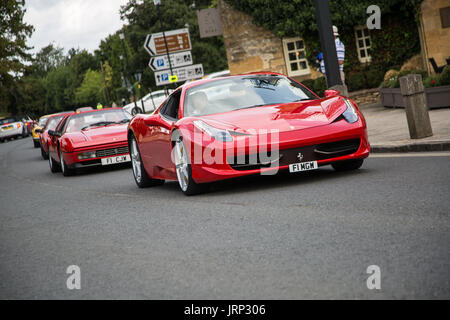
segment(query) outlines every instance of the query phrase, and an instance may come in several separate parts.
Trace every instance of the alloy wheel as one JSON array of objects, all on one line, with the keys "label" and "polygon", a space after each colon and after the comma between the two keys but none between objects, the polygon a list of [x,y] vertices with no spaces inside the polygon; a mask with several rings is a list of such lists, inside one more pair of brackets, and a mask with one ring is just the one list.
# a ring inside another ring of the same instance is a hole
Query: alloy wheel
[{"label": "alloy wheel", "polygon": [[188,164],[188,160],[185,146],[182,140],[180,139],[176,141],[174,158],[175,162],[177,176],[180,187],[183,191],[186,191],[188,186],[189,180]]},{"label": "alloy wheel", "polygon": [[141,182],[142,177],[141,166],[141,160],[140,155],[137,148],[137,144],[135,139],[132,139],[131,148],[131,153],[132,167],[135,178],[137,182]]}]

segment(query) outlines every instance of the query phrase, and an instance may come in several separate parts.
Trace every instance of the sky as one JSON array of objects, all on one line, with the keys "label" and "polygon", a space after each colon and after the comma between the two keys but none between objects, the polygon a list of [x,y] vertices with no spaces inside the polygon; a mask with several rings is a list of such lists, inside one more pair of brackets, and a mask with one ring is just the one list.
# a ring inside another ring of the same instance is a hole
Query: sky
[{"label": "sky", "polygon": [[26,0],[24,21],[29,24],[33,25],[35,29],[32,36],[27,43],[30,46],[35,46],[31,52],[37,53],[41,48],[51,43],[64,48],[65,53],[71,48],[87,49],[91,53],[98,48],[100,41],[121,28],[124,22],[120,20],[120,6],[126,4],[128,0]]}]

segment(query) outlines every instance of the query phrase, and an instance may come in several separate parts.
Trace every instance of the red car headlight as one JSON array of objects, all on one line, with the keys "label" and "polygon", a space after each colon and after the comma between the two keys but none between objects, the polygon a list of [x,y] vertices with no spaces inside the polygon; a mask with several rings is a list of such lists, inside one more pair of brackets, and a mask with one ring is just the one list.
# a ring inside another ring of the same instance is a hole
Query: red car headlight
[{"label": "red car headlight", "polygon": [[225,142],[233,141],[232,135],[231,135],[229,131],[213,127],[200,120],[197,120],[193,122],[196,127],[202,131],[206,133],[218,141]]},{"label": "red car headlight", "polygon": [[342,116],[344,117],[347,122],[352,123],[358,121],[358,115],[353,105],[349,100],[345,99],[343,99],[347,107],[347,109],[343,112]]}]

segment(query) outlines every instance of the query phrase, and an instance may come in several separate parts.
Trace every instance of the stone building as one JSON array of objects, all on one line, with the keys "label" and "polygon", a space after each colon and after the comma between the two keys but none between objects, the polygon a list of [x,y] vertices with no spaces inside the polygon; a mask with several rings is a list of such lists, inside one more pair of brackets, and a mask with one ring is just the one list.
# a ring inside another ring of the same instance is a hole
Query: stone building
[{"label": "stone building", "polygon": [[434,58],[438,66],[446,64],[446,59],[450,58],[450,0],[424,0],[421,6],[420,24],[419,29],[420,31],[421,49],[422,58],[429,73],[435,72],[428,61],[429,58]]},{"label": "stone building", "polygon": [[[310,78],[314,79],[323,75],[311,66],[306,58],[304,41],[300,36],[280,39],[269,30],[253,24],[251,17],[244,13],[236,10],[224,1],[219,0],[219,6],[224,40],[230,73],[235,74],[262,71],[272,71],[286,74],[300,81]],[[450,56],[450,0],[424,0],[421,6],[420,24],[418,28],[421,42],[422,68],[426,68],[432,73],[432,68],[428,61],[428,57],[433,57],[439,66],[446,63],[446,58]],[[371,59],[370,53],[371,47],[369,30],[364,26],[354,26],[354,38],[358,59],[361,64],[370,63]]]}]

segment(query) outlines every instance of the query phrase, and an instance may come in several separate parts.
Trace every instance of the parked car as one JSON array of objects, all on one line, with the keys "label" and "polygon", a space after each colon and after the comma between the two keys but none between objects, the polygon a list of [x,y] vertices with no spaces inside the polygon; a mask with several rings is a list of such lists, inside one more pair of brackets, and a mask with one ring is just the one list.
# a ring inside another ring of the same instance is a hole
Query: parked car
[{"label": "parked car", "polygon": [[65,113],[60,113],[52,115],[49,116],[45,125],[42,129],[38,129],[40,146],[41,151],[41,155],[44,160],[48,160],[48,150],[49,138],[48,131],[51,130],[55,130],[59,123],[64,117],[65,114],[71,113],[73,112],[63,112]]},{"label": "parked car", "polygon": [[29,117],[30,116],[26,116],[21,119],[25,126],[26,130],[27,131],[26,136],[29,136],[31,133],[35,123],[36,122]]},{"label": "parked car", "polygon": [[49,145],[48,149],[50,170],[54,173],[60,171],[66,176],[72,175],[76,173],[76,169],[94,166],[103,166],[129,162],[130,158],[128,150],[127,135],[127,125],[132,116],[120,108],[109,108],[107,109],[86,111],[77,113],[75,112],[64,116],[55,130],[49,130]]},{"label": "parked car", "polygon": [[162,184],[166,180],[177,180],[183,193],[190,195],[204,191],[209,182],[255,174],[272,174],[281,170],[296,172],[316,169],[330,163],[335,170],[347,170],[358,169],[369,154],[370,146],[367,137],[366,123],[355,102],[341,95],[335,90],[327,90],[323,99],[301,84],[281,74],[261,72],[214,79],[199,80],[182,86],[172,93],[165,103],[151,115],[136,115],[129,124],[128,141],[132,160],[133,176],[138,187],[148,187]]},{"label": "parked car", "polygon": [[[134,102],[130,103],[122,108],[132,115],[135,115],[141,113],[148,113],[158,108],[167,97],[173,90],[168,88],[168,93],[164,90],[153,91],[145,96],[140,100],[136,101],[137,110]],[[142,101],[144,106],[144,110],[142,110]]]},{"label": "parked car", "polygon": [[52,116],[50,115],[45,115],[40,117],[38,123],[34,125],[33,129],[32,130],[32,136],[34,147],[35,148],[41,147],[40,146],[40,141],[39,132],[45,125],[47,121],[49,116]]},{"label": "parked car", "polygon": [[26,127],[23,122],[16,117],[12,116],[13,117],[5,117],[1,119],[0,120],[0,142],[3,142],[8,139],[16,139],[19,137],[25,137],[27,133],[27,131]]}]

